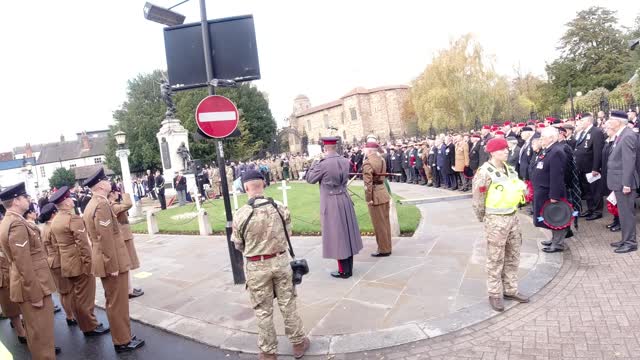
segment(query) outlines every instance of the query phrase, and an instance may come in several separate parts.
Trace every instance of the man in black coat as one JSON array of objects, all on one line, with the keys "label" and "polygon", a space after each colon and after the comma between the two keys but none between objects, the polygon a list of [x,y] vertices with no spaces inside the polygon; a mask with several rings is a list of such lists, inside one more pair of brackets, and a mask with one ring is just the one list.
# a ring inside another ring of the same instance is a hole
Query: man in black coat
[{"label": "man in black coat", "polygon": [[602,218],[603,206],[603,183],[601,179],[588,183],[586,176],[590,173],[592,177],[601,175],[602,165],[602,151],[604,144],[604,135],[602,131],[593,125],[594,120],[592,115],[588,113],[576,122],[577,129],[576,142],[574,149],[574,157],[579,175],[582,192],[582,198],[586,200],[587,206],[587,210],[580,215],[588,220],[593,220]]},{"label": "man in black coat", "polygon": [[458,190],[458,183],[456,178],[456,174],[453,168],[452,168],[455,164],[455,146],[450,135],[445,135],[445,143],[443,167],[442,170],[446,177],[446,183],[450,190]]},{"label": "man in black coat", "polygon": [[529,174],[529,165],[534,154],[531,144],[532,137],[535,134],[534,129],[528,126],[522,128],[520,134],[521,138],[525,141],[520,150],[519,157],[519,176],[521,180],[525,181],[530,179]]},{"label": "man in black coat", "polygon": [[155,190],[157,194],[158,200],[160,201],[161,209],[161,210],[165,210],[166,208],[165,187],[165,181],[160,171],[156,171],[155,184]]},{"label": "man in black coat", "polygon": [[432,176],[432,186],[438,188],[441,186],[441,176],[440,171],[438,167],[438,154],[440,141],[436,140],[433,146],[432,145],[427,156],[428,167],[430,165]]},{"label": "man in black coat", "polygon": [[487,143],[491,138],[490,128],[488,125],[484,125],[481,130],[481,137],[479,154],[479,158],[480,166],[486,162],[489,158],[489,154],[485,151],[485,147]]},{"label": "man in black coat", "polygon": [[474,175],[480,166],[480,134],[472,134],[470,138],[471,144],[469,154],[469,168],[473,171]]},{"label": "man in black coat", "polygon": [[[393,146],[391,152],[390,150],[391,156],[391,162],[390,160],[391,166],[391,172],[395,173],[400,174],[403,172],[402,167],[402,153],[401,149],[397,149]],[[394,181],[398,182],[402,181],[402,175],[398,175],[400,176],[395,176],[393,177]]]},{"label": "man in black coat", "polygon": [[[534,190],[534,197],[533,204],[534,210],[533,217],[534,225],[538,227],[549,228],[539,217],[543,206],[548,201],[554,203],[567,198],[565,179],[565,170],[567,159],[564,149],[564,144],[558,143],[559,137],[558,130],[552,127],[544,128],[541,134],[542,153],[536,160],[536,164],[532,168],[531,179]],[[564,251],[564,243],[568,228],[559,230],[551,229],[552,233],[552,238],[550,242],[542,242],[546,247],[541,250],[550,253]]]},{"label": "man in black coat", "polygon": [[154,200],[158,199],[157,198],[155,188],[155,178],[151,171],[152,170],[147,170],[147,189],[146,189],[151,195]]}]

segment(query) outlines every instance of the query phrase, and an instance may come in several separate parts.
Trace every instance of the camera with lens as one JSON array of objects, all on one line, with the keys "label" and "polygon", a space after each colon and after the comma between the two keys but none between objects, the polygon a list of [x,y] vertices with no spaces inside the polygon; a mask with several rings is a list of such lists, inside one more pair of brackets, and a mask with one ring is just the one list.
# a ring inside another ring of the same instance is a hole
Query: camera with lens
[{"label": "camera with lens", "polygon": [[302,283],[302,280],[303,276],[309,273],[309,268],[306,260],[304,259],[299,259],[295,260],[290,262],[290,263],[293,273],[293,283],[294,285],[298,285]]}]

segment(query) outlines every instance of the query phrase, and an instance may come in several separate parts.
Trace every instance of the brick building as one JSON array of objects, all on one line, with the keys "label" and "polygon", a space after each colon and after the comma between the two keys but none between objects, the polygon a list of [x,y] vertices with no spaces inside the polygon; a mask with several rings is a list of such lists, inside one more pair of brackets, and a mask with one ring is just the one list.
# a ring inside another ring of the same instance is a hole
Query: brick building
[{"label": "brick building", "polygon": [[[306,133],[310,144],[316,143],[320,137],[330,135],[341,136],[344,141],[350,143],[360,142],[369,134],[375,134],[382,142],[393,137],[401,137],[406,134],[411,127],[403,117],[403,107],[409,95],[409,87],[405,85],[398,85],[367,89],[360,87],[353,90],[335,101],[312,107],[308,97],[301,95],[295,98],[293,112],[289,119],[289,128],[284,130],[288,136],[290,152],[301,152],[301,137]],[[328,128],[338,129],[332,131]]]}]

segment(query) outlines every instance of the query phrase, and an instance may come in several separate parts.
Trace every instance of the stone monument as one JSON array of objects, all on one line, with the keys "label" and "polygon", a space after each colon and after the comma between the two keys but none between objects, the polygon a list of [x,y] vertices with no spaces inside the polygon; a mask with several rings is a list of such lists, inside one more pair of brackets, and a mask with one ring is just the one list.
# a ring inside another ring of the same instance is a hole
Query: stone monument
[{"label": "stone monument", "polygon": [[[175,193],[173,186],[173,179],[176,172],[181,171],[185,172],[189,171],[188,164],[190,160],[188,138],[188,132],[181,124],[180,120],[175,118],[175,114],[176,110],[173,101],[173,93],[167,80],[165,79],[160,83],[162,100],[166,103],[167,110],[165,114],[165,119],[161,122],[161,126],[156,136],[158,140],[160,149],[163,169],[162,170],[166,185],[169,193]],[[185,155],[188,156],[188,161],[185,161]]]}]

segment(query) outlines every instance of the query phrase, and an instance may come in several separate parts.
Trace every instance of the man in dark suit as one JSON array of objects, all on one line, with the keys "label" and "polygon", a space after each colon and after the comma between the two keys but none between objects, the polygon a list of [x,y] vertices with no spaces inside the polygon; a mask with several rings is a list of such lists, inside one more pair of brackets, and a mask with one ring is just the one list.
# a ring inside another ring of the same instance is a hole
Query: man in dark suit
[{"label": "man in dark suit", "polygon": [[[535,161],[535,166],[531,167],[531,180],[534,188],[533,213],[534,226],[538,227],[549,228],[544,222],[539,219],[539,215],[544,204],[548,201],[554,203],[566,198],[567,196],[565,180],[565,169],[567,160],[567,156],[564,150],[564,145],[558,142],[559,138],[558,129],[551,127],[547,127],[541,132],[540,141],[542,145],[542,152]],[[569,229],[565,228],[560,230],[551,229],[552,235],[552,240],[541,243],[546,246],[542,251],[549,253],[564,251],[564,245],[565,237]]]},{"label": "man in dark suit", "polygon": [[528,126],[524,126],[521,130],[520,134],[521,138],[524,142],[520,150],[518,164],[519,162],[519,176],[521,180],[525,181],[530,179],[529,172],[529,166],[531,159],[535,156],[531,145],[531,141],[534,134],[534,129]]},{"label": "man in dark suit", "polygon": [[469,154],[469,168],[473,171],[474,175],[480,166],[480,135],[476,133],[471,135],[470,139],[471,143]]},{"label": "man in dark suit", "polygon": [[155,183],[156,187],[155,188],[159,202],[160,200],[161,210],[165,210],[166,208],[165,187],[165,181],[160,171],[158,169],[156,172]]},{"label": "man in dark suit", "polygon": [[489,154],[485,151],[485,147],[487,143],[491,138],[491,132],[490,134],[491,129],[489,125],[484,125],[481,130],[481,138],[480,143],[479,158],[480,166],[482,166],[489,158]]},{"label": "man in dark suit", "polygon": [[582,198],[586,200],[587,204],[587,210],[581,216],[586,218],[586,220],[593,220],[601,218],[603,209],[602,183],[601,179],[590,183],[587,180],[587,175],[596,176],[601,175],[602,161],[602,150],[604,143],[604,135],[601,130],[593,126],[593,116],[588,113],[575,122],[578,130],[574,150],[574,157],[579,175],[582,192]]},{"label": "man in dark suit", "polygon": [[438,159],[439,145],[440,141],[436,139],[433,145],[429,150],[429,153],[427,157],[428,166],[432,167],[431,168],[432,178],[432,183],[433,187],[439,188],[441,185],[441,178],[440,169],[438,166]]},{"label": "man in dark suit", "polygon": [[607,134],[615,137],[607,164],[607,187],[614,192],[618,209],[622,235],[621,241],[610,244],[616,248],[615,253],[625,253],[637,250],[635,208],[635,191],[640,183],[640,179],[636,167],[636,154],[638,146],[638,139],[637,134],[627,127],[628,121],[627,114],[623,111],[613,110],[606,124]]},{"label": "man in dark suit", "polygon": [[182,171],[181,171],[176,174],[176,175],[173,180],[173,185],[176,192],[179,204],[179,206],[184,206],[186,203],[186,197],[187,183],[186,179],[183,175]]},{"label": "man in dark suit", "polygon": [[151,195],[154,200],[156,200],[157,199],[155,187],[155,178],[151,171],[152,170],[147,170],[147,189],[146,189]]}]

